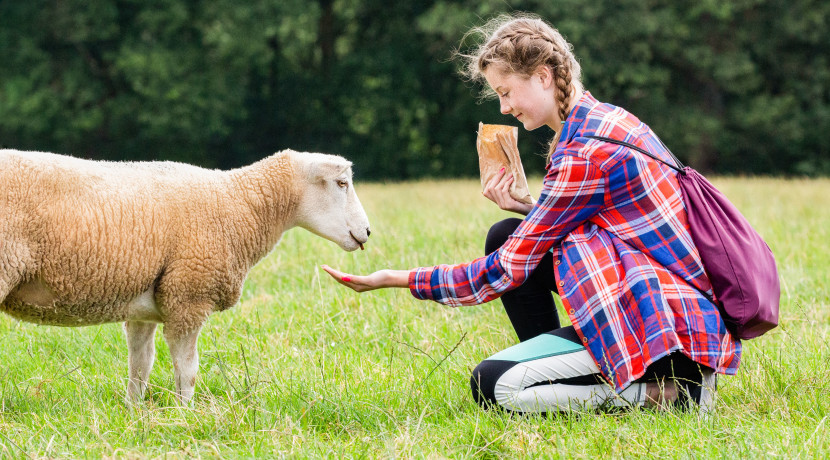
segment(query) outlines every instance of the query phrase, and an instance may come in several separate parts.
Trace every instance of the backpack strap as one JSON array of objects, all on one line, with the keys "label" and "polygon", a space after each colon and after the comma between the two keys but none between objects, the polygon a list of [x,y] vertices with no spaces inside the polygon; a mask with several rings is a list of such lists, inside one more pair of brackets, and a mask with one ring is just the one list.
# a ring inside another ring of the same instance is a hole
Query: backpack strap
[{"label": "backpack strap", "polygon": [[683,169],[685,166],[679,160],[665,145],[655,134],[654,136],[671,156],[674,161],[675,161],[676,165],[669,164],[657,156],[650,153],[644,149],[630,143],[607,137],[591,135],[588,135],[583,137],[599,140],[605,142],[623,146],[642,153],[647,156],[663,164],[676,171],[680,174],[685,175],[685,171]]},{"label": "backpack strap", "polygon": [[[600,136],[588,135],[584,137],[598,140],[618,145],[624,146],[642,153],[647,156],[663,164],[676,171],[681,175],[686,176],[685,167],[655,134],[655,137],[672,157],[677,164],[677,166],[667,163],[658,157],[639,147],[630,143],[606,137]],[[696,290],[705,298],[714,304],[720,306],[720,304],[715,302],[714,297],[702,290],[694,286],[691,286]]]}]

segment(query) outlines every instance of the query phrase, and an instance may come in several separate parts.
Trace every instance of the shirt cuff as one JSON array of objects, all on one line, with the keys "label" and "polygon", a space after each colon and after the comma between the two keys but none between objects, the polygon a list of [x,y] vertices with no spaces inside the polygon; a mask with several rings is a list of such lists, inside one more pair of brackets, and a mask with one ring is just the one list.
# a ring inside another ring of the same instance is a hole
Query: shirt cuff
[{"label": "shirt cuff", "polygon": [[430,280],[433,268],[422,267],[410,271],[408,281],[411,294],[415,297],[422,300],[433,300]]}]

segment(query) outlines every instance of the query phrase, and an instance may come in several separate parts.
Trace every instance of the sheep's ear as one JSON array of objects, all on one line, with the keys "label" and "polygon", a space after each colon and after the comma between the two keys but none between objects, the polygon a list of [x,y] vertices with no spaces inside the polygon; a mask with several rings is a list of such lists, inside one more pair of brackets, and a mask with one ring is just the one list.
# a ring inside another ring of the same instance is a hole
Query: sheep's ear
[{"label": "sheep's ear", "polygon": [[333,161],[315,161],[311,166],[309,178],[314,182],[319,182],[334,179],[343,175],[348,171],[351,166],[351,162]]}]

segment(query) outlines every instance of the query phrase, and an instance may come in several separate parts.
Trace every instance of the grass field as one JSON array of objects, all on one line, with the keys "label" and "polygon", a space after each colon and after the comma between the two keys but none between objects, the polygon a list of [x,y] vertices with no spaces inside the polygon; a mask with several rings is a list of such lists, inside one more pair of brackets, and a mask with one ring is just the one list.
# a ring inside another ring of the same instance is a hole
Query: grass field
[{"label": "grass field", "polygon": [[255,458],[281,457],[622,458],[645,457],[696,458],[825,457],[830,450],[830,344],[830,180],[729,179],[715,180],[767,240],[777,258],[782,283],[781,326],[765,336],[745,343],[742,367],[736,377],[722,377],[715,415],[639,411],[610,414],[583,413],[551,418],[511,416],[479,409],[469,395],[469,373],[483,358],[517,341],[499,302],[456,309],[414,299],[406,289],[356,294],[338,285],[318,267],[324,263],[353,273],[468,261],[480,254],[489,224],[507,216],[479,194],[477,181],[358,184],[358,191],[372,223],[372,237],[364,252],[347,253],[301,229],[290,230],[275,251],[250,272],[240,304],[212,317],[200,336],[201,363],[193,406],[178,408],[172,395],[172,365],[160,333],[156,340],[158,355],[146,403],[132,409],[123,402],[127,366],[125,341],[119,324],[73,329],[31,325],[0,316],[0,457]]}]

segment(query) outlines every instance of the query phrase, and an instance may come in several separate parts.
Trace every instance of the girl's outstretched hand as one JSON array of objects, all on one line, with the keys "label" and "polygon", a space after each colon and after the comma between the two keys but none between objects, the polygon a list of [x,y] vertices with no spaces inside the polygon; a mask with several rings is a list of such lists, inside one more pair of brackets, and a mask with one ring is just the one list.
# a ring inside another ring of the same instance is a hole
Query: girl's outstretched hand
[{"label": "girl's outstretched hand", "polygon": [[409,270],[381,270],[366,276],[347,274],[323,264],[322,268],[339,283],[352,289],[357,292],[363,292],[381,288],[396,287],[408,287]]}]

